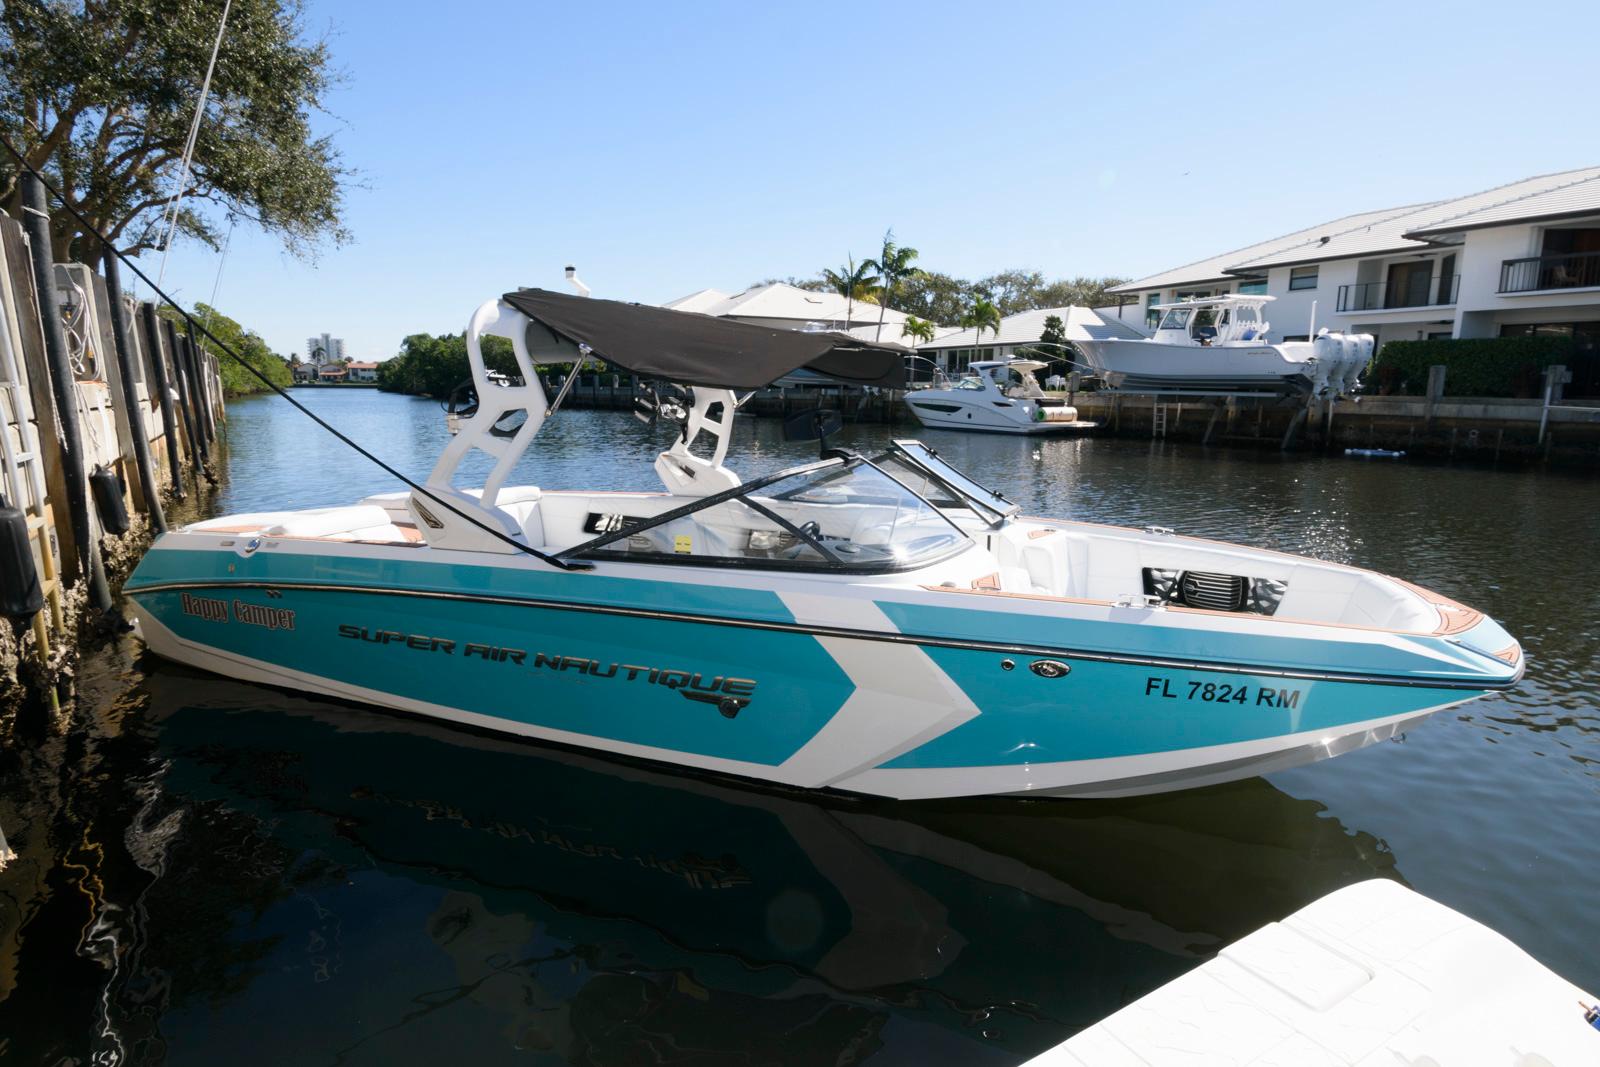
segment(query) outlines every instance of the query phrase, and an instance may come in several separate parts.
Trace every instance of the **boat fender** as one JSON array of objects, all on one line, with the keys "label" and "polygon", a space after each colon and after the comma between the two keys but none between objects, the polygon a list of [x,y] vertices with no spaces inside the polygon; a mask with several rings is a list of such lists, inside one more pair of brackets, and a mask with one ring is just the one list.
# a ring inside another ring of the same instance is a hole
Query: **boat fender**
[{"label": "boat fender", "polygon": [[90,487],[102,528],[106,533],[117,536],[125,535],[131,527],[125,503],[121,479],[116,472],[101,465],[97,465],[89,477]]},{"label": "boat fender", "polygon": [[19,624],[31,619],[44,605],[44,598],[35,561],[30,547],[26,515],[19,509],[11,506],[0,497],[0,614]]}]

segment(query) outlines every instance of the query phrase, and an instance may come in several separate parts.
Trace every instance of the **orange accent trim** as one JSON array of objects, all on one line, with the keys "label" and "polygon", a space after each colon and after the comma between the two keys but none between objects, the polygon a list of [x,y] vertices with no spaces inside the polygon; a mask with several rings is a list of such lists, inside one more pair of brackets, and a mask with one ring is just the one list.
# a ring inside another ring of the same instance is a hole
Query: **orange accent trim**
[{"label": "orange accent trim", "polygon": [[1032,540],[1050,536],[1061,532],[1054,528],[1047,528],[1045,529],[1030,531],[1027,537]]},{"label": "orange accent trim", "polygon": [[1510,646],[1497,652],[1493,653],[1495,657],[1504,661],[1511,665],[1516,665],[1522,656],[1522,651],[1519,643],[1514,641]]},{"label": "orange accent trim", "polygon": [[975,579],[972,583],[969,591],[990,592],[1000,592],[1000,576],[997,572]]}]

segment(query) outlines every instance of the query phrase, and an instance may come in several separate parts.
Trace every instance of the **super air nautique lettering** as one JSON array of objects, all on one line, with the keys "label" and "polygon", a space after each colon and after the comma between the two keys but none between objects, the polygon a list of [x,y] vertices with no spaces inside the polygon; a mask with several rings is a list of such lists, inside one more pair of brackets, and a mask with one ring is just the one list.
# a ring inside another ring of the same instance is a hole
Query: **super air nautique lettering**
[{"label": "super air nautique lettering", "polygon": [[337,629],[341,637],[382,645],[396,645],[416,651],[453,653],[456,646],[456,641],[423,635],[407,634],[395,631],[372,629],[342,623]]},{"label": "super air nautique lettering", "polygon": [[1216,703],[1232,703],[1245,706],[1297,710],[1303,692],[1299,689],[1264,686],[1255,687],[1242,684],[1192,681],[1180,682],[1158,676],[1146,678],[1144,693],[1145,697]]},{"label": "super air nautique lettering", "polygon": [[703,673],[605,661],[539,652],[534,654],[533,668],[560,672],[575,671],[589,677],[608,679],[615,678],[628,682],[641,681],[674,690],[687,699],[716,706],[725,717],[732,718],[751,702],[757,681],[749,679],[717,675],[708,679]]},{"label": "super air nautique lettering", "polygon": [[657,667],[542,652],[529,653],[524,650],[477,643],[459,643],[448,639],[341,623],[336,629],[342,638],[415,651],[454,655],[459,646],[462,658],[526,666],[537,671],[579,675],[583,677],[660,686],[677,692],[687,700],[714,706],[724,717],[733,718],[752,701],[758,681],[752,679]]}]

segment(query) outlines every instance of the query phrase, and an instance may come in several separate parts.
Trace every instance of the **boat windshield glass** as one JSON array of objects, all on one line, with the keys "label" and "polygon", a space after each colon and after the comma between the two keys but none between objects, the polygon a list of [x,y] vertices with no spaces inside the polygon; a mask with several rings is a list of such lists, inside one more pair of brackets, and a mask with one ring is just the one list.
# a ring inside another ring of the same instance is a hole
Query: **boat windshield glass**
[{"label": "boat windshield glass", "polygon": [[965,390],[984,390],[986,387],[985,383],[980,377],[974,376],[968,376],[960,379],[954,388]]},{"label": "boat windshield glass", "polygon": [[981,485],[946,462],[932,449],[915,440],[896,440],[892,451],[877,459],[876,463],[922,498],[941,508],[971,510],[993,526],[1018,513],[1020,508],[999,493]]},{"label": "boat windshield glass", "polygon": [[1175,308],[1167,311],[1158,328],[1162,330],[1181,330],[1186,328],[1193,309],[1187,308]]},{"label": "boat windshield glass", "polygon": [[680,563],[706,563],[783,568],[889,571],[924,565],[967,546],[971,541],[937,508],[865,460],[829,462],[758,480],[734,490],[694,501],[649,519],[626,517],[618,528],[562,554],[572,556]]}]

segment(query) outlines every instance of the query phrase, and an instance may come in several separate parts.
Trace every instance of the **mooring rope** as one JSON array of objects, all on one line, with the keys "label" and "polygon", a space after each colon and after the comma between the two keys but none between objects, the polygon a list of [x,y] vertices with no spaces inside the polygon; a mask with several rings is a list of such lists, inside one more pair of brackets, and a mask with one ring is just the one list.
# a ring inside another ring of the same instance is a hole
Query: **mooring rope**
[{"label": "mooring rope", "polygon": [[274,393],[286,401],[340,441],[413,491],[514,549],[562,570],[590,570],[594,565],[586,561],[569,561],[544,553],[461,510],[448,501],[407,476],[356,442],[295,399],[257,368],[245,360],[182,307],[170,296],[79,211],[38,171],[28,163],[25,157],[4,135],[0,135],[0,144],[17,162],[21,168],[36,179],[86,231],[95,235],[103,248],[147,284],[160,300],[179,314],[184,321]]}]

